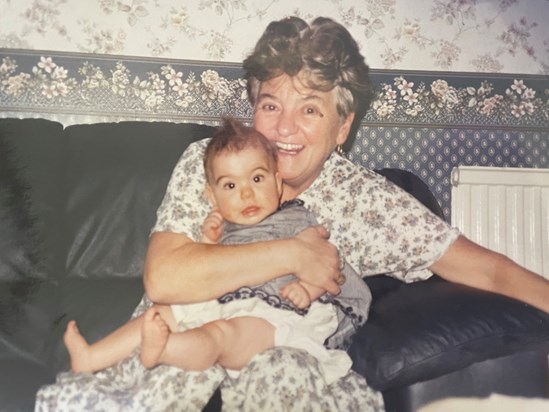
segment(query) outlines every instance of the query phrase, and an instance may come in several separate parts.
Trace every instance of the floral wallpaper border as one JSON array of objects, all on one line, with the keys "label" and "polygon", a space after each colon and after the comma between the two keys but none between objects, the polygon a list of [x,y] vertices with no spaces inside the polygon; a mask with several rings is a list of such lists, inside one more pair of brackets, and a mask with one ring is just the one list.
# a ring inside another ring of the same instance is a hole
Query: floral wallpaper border
[{"label": "floral wallpaper border", "polygon": [[[240,65],[231,63],[143,58],[26,50],[0,49],[0,109],[5,113],[59,113],[122,120],[137,119],[187,121],[214,121],[229,115],[245,119],[252,118]],[[372,70],[372,78],[377,88],[377,97],[364,120],[364,124],[422,126],[474,126],[522,128],[542,130],[549,130],[549,76],[457,73],[447,72],[405,72],[393,70]]]}]

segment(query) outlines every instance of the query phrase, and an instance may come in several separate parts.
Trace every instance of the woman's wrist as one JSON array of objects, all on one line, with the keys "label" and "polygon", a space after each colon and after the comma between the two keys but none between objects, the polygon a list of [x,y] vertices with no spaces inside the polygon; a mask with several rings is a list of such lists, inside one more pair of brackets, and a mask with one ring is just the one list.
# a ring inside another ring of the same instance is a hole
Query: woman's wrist
[{"label": "woman's wrist", "polygon": [[283,239],[285,249],[282,253],[283,258],[278,260],[283,267],[281,269],[282,275],[292,274],[299,278],[301,271],[299,267],[301,263],[300,255],[301,256],[300,251],[302,247],[301,242],[297,238],[293,237],[291,238]]}]

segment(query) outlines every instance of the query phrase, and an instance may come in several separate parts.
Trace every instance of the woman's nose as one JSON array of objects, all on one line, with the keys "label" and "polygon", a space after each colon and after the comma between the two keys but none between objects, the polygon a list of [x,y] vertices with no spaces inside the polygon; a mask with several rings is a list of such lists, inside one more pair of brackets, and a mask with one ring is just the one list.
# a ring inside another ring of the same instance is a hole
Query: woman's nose
[{"label": "woman's nose", "polygon": [[295,118],[292,113],[287,111],[283,110],[280,114],[278,118],[277,129],[279,135],[284,136],[288,136],[294,134],[297,128]]}]

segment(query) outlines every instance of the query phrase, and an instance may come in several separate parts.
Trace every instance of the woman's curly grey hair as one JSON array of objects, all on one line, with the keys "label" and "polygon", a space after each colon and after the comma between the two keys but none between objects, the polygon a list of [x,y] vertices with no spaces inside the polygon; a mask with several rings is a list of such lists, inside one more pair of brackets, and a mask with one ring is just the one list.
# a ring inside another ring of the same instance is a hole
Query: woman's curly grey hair
[{"label": "woman's curly grey hair", "polygon": [[289,17],[278,21],[271,22],[257,43],[253,52],[244,60],[243,64],[250,102],[254,105],[262,82],[286,74],[293,77],[299,73],[306,86],[316,90],[329,91],[335,88],[337,92],[337,112],[343,119],[352,112],[356,113],[350,136],[355,133],[373,98],[373,88],[369,75],[369,68],[359,50],[359,46],[345,27],[329,18],[318,17],[309,25],[303,20],[297,17]]}]

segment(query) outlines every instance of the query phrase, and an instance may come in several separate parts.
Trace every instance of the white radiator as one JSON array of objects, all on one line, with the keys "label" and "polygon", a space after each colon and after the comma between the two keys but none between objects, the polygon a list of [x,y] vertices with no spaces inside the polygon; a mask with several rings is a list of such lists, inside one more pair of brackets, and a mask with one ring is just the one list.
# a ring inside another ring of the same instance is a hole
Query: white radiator
[{"label": "white radiator", "polygon": [[549,279],[549,169],[504,168],[488,167],[468,167],[460,166],[452,170],[451,224],[457,227],[470,239],[488,248],[503,253],[518,263]]}]

